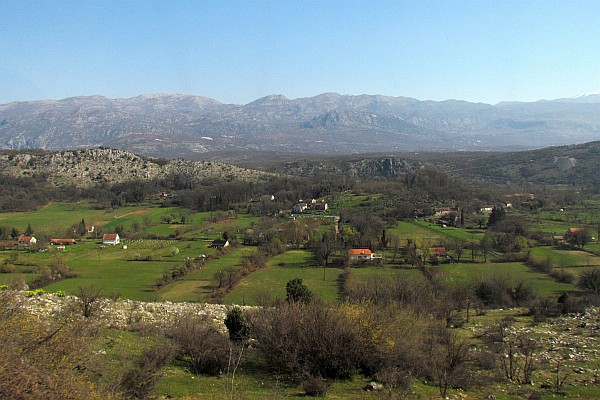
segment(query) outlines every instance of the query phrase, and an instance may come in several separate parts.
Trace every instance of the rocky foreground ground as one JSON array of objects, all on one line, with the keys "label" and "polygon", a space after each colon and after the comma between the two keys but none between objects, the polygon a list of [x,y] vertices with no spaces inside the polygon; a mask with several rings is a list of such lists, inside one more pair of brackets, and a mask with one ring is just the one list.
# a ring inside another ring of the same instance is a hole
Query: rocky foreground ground
[{"label": "rocky foreground ground", "polygon": [[[222,330],[225,330],[224,320],[228,311],[235,306],[230,305],[195,303],[145,302],[122,299],[113,300],[102,298],[93,303],[93,318],[107,327],[122,329],[128,329],[135,325],[143,324],[163,326],[175,321],[178,317],[193,314],[201,316]],[[54,293],[40,293],[20,291],[11,293],[14,298],[14,302],[38,318],[51,318],[63,315],[70,311],[82,314],[82,300],[75,296],[65,296]],[[240,306],[240,308],[248,309],[253,307]]]}]

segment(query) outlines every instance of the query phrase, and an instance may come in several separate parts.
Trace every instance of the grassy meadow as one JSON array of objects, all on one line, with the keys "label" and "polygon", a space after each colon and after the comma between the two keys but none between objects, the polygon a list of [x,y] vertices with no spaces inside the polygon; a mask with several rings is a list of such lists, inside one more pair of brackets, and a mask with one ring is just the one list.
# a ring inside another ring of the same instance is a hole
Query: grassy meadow
[{"label": "grassy meadow", "polygon": [[[259,221],[258,217],[247,214],[200,212],[194,212],[174,207],[162,207],[150,204],[124,207],[113,210],[95,210],[90,203],[52,203],[35,212],[0,214],[0,224],[23,229],[30,225],[34,230],[34,234],[66,236],[71,228],[83,220],[97,229],[78,244],[59,251],[52,246],[45,253],[34,253],[21,250],[0,252],[0,263],[14,263],[14,272],[0,274],[0,283],[9,284],[20,278],[30,282],[39,276],[41,269],[51,265],[57,257],[68,265],[76,277],[49,284],[44,290],[77,293],[79,286],[92,284],[110,295],[145,301],[172,301],[213,302],[216,272],[241,268],[243,256],[257,250],[251,246],[236,246],[221,254],[209,246],[212,240],[221,238],[225,231],[241,240],[244,232]],[[301,278],[317,297],[327,302],[336,302],[340,297],[338,280],[341,268],[324,268],[317,263],[309,251],[301,249],[288,251],[268,260],[266,267],[243,278],[221,301],[231,304],[244,304],[253,305],[268,298],[285,298],[285,285],[290,279]],[[480,253],[473,264],[467,249],[460,263],[434,267],[443,270],[450,280],[465,281],[503,275],[514,281],[522,281],[531,285],[542,295],[554,296],[564,291],[576,290],[575,283],[560,283],[544,273],[532,270],[522,263],[504,263],[484,262]],[[438,245],[449,239],[476,241],[481,238],[483,231],[472,231],[451,227],[443,227],[424,221],[399,221],[387,231],[399,239],[400,246],[405,246],[407,239]],[[586,251],[557,249],[551,246],[534,246],[530,250],[535,257],[549,259],[554,267],[566,268],[577,277],[583,270],[600,265],[600,258]],[[400,273],[418,273],[417,270],[398,269],[402,256],[389,249],[382,252],[386,260],[382,266],[363,265],[354,269],[354,279],[368,279]],[[155,283],[163,276],[184,263],[186,258],[197,259],[202,255],[206,257],[205,264],[178,280],[158,289]],[[345,193],[339,197],[339,208],[362,207],[372,200],[372,196]],[[101,246],[101,239],[93,237],[103,232],[112,232],[118,227],[122,228],[123,246]],[[318,230],[333,221],[314,214],[298,219]],[[556,221],[550,219],[543,221],[548,227],[556,227]],[[585,249],[593,250],[597,244],[589,243]]]}]

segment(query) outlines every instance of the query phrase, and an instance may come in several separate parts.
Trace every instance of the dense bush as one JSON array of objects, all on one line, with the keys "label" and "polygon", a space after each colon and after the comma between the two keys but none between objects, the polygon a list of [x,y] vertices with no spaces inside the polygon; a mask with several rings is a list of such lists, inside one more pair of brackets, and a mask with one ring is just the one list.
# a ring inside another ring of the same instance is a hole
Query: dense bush
[{"label": "dense bush", "polygon": [[229,342],[228,338],[214,327],[205,319],[197,315],[193,314],[179,317],[176,321],[167,328],[167,334],[178,346],[178,355],[183,361],[188,363],[191,370],[196,373],[214,375],[218,374],[226,368],[228,363],[229,349]]},{"label": "dense bush", "polygon": [[298,278],[295,278],[287,282],[286,287],[286,300],[293,303],[297,302],[308,303],[313,299],[313,295],[311,291],[304,285],[302,279]]},{"label": "dense bush", "polygon": [[227,328],[229,333],[229,337],[231,340],[240,341],[247,339],[249,334],[249,325],[247,319],[242,310],[238,307],[233,307],[227,314],[224,323]]},{"label": "dense bush", "polygon": [[595,268],[582,272],[579,277],[578,286],[584,290],[591,293],[595,296],[600,296],[600,267],[595,267]]},{"label": "dense bush", "polygon": [[307,304],[300,302],[291,302],[272,309],[264,309],[251,315],[251,330],[260,350],[273,368],[279,372],[290,374],[298,379],[308,376],[319,377],[327,379],[350,378],[361,366],[364,355],[364,347],[359,331],[353,323],[343,315],[333,309],[314,302]]},{"label": "dense bush", "polygon": [[535,298],[535,292],[533,288],[521,281],[514,283],[506,276],[498,274],[486,279],[482,279],[475,287],[475,296],[487,307],[525,306]]}]

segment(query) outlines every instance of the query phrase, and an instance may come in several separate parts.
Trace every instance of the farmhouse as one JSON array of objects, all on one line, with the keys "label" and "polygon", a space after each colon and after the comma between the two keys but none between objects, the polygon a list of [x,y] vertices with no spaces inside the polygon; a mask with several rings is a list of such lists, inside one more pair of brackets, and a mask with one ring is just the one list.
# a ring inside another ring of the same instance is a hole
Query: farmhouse
[{"label": "farmhouse", "polygon": [[306,210],[308,209],[308,204],[301,201],[293,206],[292,208],[292,212],[295,213],[302,213]]},{"label": "farmhouse", "polygon": [[382,257],[381,255],[374,253],[369,249],[351,249],[349,250],[348,251],[348,259],[351,261],[361,261],[366,260],[381,259]]},{"label": "farmhouse", "polygon": [[440,263],[445,263],[450,262],[450,258],[445,247],[433,247],[429,249],[429,262],[435,265],[439,264]]},{"label": "farmhouse", "polygon": [[69,238],[52,238],[50,241],[51,245],[63,245],[61,246],[70,245],[74,245],[78,242],[75,241],[75,239]]},{"label": "farmhouse", "polygon": [[116,245],[120,243],[120,238],[118,233],[113,233],[115,234],[104,234],[103,237],[103,244],[108,245]]},{"label": "farmhouse", "polygon": [[325,211],[328,209],[328,205],[323,198],[320,200],[313,200],[312,207],[310,207],[314,210],[319,211]]},{"label": "farmhouse", "polygon": [[21,245],[31,245],[36,244],[37,241],[35,237],[31,236],[20,236],[18,239],[18,244]]},{"label": "farmhouse", "polygon": [[302,213],[308,210],[317,211],[325,211],[328,209],[328,205],[324,199],[313,199],[307,202],[303,200],[299,200],[292,208],[292,212],[297,214]]},{"label": "farmhouse", "polygon": [[439,217],[451,215],[452,211],[457,211],[456,209],[446,208],[435,208],[434,211],[434,216],[439,218]]}]

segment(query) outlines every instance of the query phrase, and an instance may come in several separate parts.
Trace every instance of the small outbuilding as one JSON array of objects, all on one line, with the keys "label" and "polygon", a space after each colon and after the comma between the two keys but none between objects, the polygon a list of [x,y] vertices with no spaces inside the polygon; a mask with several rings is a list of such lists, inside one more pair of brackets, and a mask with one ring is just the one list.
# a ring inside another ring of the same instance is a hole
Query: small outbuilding
[{"label": "small outbuilding", "polygon": [[210,247],[215,248],[224,248],[229,246],[230,244],[228,240],[224,239],[219,239],[217,240],[213,240],[213,241],[210,246]]},{"label": "small outbuilding", "polygon": [[74,245],[77,243],[75,239],[69,238],[52,238],[50,241],[51,245],[56,245],[63,246],[70,245]]}]

